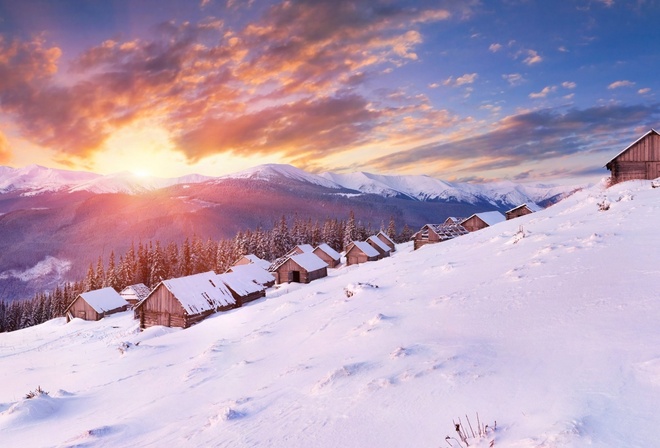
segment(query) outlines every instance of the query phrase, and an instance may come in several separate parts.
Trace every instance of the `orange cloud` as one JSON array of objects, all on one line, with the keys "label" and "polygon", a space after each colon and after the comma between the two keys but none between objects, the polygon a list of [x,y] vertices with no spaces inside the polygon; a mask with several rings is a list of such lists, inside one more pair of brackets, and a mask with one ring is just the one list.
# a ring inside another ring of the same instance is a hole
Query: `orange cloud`
[{"label": "orange cloud", "polygon": [[[375,7],[367,2],[325,0],[283,2],[269,7],[261,18],[240,29],[228,29],[222,21],[210,18],[197,23],[166,22],[158,26],[152,39],[109,40],[80,54],[69,67],[76,81],[63,86],[56,77],[61,50],[48,46],[41,38],[25,43],[0,41],[0,107],[13,118],[24,138],[58,152],[60,158],[72,156],[84,162],[100,151],[113,133],[142,119],[155,120],[170,131],[181,152],[192,162],[220,152],[302,155],[322,154],[370,140],[404,135],[406,129],[430,129],[433,122],[447,123],[454,119],[448,112],[434,109],[429,102],[410,97],[407,104],[394,105],[391,101],[371,102],[354,90],[373,76],[417,59],[416,47],[424,40],[419,26],[451,18],[450,10],[431,8],[406,8],[393,5]],[[458,13],[466,16],[468,9],[463,5]]]},{"label": "orange cloud", "polygon": [[2,132],[0,132],[0,164],[7,164],[12,158],[12,152],[8,141]]}]

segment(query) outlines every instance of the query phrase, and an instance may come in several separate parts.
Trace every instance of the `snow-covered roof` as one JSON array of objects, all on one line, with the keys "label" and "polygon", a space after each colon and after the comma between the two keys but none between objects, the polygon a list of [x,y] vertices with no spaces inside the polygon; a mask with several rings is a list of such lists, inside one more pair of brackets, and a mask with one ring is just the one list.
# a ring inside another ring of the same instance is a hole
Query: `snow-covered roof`
[{"label": "snow-covered roof", "polygon": [[243,256],[246,258],[252,263],[260,267],[265,270],[270,266],[270,262],[267,261],[260,258],[253,254],[248,254]]},{"label": "snow-covered roof", "polygon": [[616,155],[606,163],[605,168],[608,165],[617,158],[646,137],[652,134],[660,135],[656,130],[652,128],[652,129],[632,143]]},{"label": "snow-covered roof", "polygon": [[395,244],[394,242],[385,232],[381,231],[375,236],[382,236],[388,241],[392,244],[394,245]]},{"label": "snow-covered roof", "polygon": [[107,311],[112,311],[130,304],[124,299],[111,287],[107,287],[100,289],[86,292],[79,295],[98,313],[103,313]]},{"label": "snow-covered roof", "polygon": [[315,254],[306,252],[306,253],[294,255],[290,257],[293,261],[301,267],[309,272],[318,270],[327,267],[329,265]]},{"label": "snow-covered roof", "polygon": [[142,283],[126,286],[120,293],[121,296],[135,296],[138,301],[142,300],[148,296],[151,291],[147,286]]},{"label": "snow-covered roof", "polygon": [[388,246],[381,240],[376,236],[370,236],[366,241],[371,242],[383,251],[383,252],[388,253],[391,251],[390,247]]},{"label": "snow-covered roof", "polygon": [[445,221],[445,223],[452,223],[457,224],[465,220],[467,218],[463,217],[457,217],[449,216]]},{"label": "snow-covered roof", "polygon": [[325,253],[333,259],[337,261],[341,258],[340,254],[331,247],[326,243],[320,243],[317,248]]},{"label": "snow-covered roof", "polygon": [[218,276],[225,285],[240,296],[247,296],[254,293],[264,291],[265,288],[261,285],[256,283],[248,276],[241,272],[232,272],[230,273],[220,274]]},{"label": "snow-covered roof", "polygon": [[229,290],[215,272],[211,271],[208,272],[177,278],[162,281],[161,284],[173,294],[188,314],[196,314],[224,306],[235,304],[235,300]]},{"label": "snow-covered roof", "polygon": [[525,203],[517,206],[507,211],[506,213],[509,213],[514,211],[523,207],[527,207],[530,211],[535,212],[541,211],[542,209],[543,208],[534,203],[530,202],[531,203]]},{"label": "snow-covered roof", "polygon": [[238,273],[242,276],[262,285],[269,283],[276,281],[275,280],[274,276],[262,267],[256,264],[249,264],[245,265],[240,265],[231,267],[227,272],[233,272]]},{"label": "snow-covered roof", "polygon": [[378,256],[380,255],[378,251],[370,245],[368,243],[360,241],[354,241],[352,244],[354,245],[369,257]]},{"label": "snow-covered roof", "polygon": [[418,233],[423,231],[425,228],[429,228],[439,236],[441,242],[450,239],[463,235],[468,234],[469,231],[459,224],[444,224],[425,224],[420,231],[416,232],[414,236],[416,237]]},{"label": "snow-covered roof", "polygon": [[489,226],[496,224],[500,222],[506,221],[506,217],[501,212],[497,211],[492,211],[490,212],[483,212],[474,214],[462,221],[461,224],[475,216],[479,217],[479,218]]}]

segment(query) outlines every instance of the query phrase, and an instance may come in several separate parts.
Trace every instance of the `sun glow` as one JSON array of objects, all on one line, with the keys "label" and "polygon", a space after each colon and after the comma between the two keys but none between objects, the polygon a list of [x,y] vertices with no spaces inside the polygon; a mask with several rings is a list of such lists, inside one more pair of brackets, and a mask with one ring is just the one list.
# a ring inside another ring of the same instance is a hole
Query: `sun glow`
[{"label": "sun glow", "polygon": [[149,171],[141,169],[135,169],[137,170],[132,170],[131,172],[133,176],[139,178],[143,178],[150,177],[151,175],[151,173]]}]

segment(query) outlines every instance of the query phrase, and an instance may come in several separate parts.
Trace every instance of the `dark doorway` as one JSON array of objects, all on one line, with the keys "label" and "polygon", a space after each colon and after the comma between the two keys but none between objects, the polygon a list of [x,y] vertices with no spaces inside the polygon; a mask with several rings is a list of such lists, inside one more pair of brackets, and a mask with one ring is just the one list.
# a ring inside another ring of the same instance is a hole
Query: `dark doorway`
[{"label": "dark doorway", "polygon": [[292,271],[292,282],[295,282],[300,283],[300,271]]}]

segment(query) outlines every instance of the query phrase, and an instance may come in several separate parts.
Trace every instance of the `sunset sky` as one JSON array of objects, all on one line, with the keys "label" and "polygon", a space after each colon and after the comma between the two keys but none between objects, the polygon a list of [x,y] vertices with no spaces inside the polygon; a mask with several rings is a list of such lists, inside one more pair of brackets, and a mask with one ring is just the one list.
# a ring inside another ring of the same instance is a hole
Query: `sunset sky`
[{"label": "sunset sky", "polygon": [[608,173],[601,167],[612,157],[651,128],[659,126],[660,2],[653,0],[615,0],[383,1],[303,0],[280,1],[238,0],[169,1],[165,0],[0,0],[0,165],[20,167],[34,163],[50,167],[110,173],[124,171],[170,177],[193,173],[217,176],[264,163],[288,163],[309,171],[366,171],[383,174],[425,174],[448,180],[477,181],[503,179],[525,182],[584,182],[597,180]]}]

